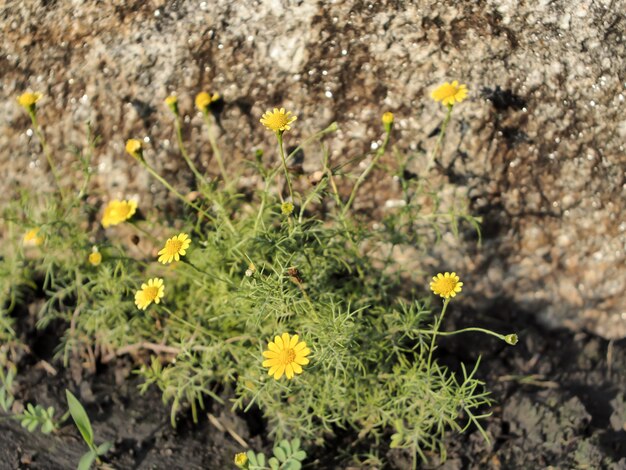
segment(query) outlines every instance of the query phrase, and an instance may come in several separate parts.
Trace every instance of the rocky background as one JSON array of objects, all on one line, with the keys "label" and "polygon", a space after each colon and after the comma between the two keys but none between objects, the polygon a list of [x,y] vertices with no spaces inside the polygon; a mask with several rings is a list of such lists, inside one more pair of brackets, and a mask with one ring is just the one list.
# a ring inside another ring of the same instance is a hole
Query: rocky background
[{"label": "rocky background", "polygon": [[[380,145],[382,111],[392,110],[397,118],[393,139],[399,150],[422,156],[432,149],[444,110],[429,98],[430,91],[443,81],[457,79],[469,86],[470,98],[456,108],[443,153],[431,177],[454,183],[456,193],[468,193],[471,212],[483,218],[483,245],[469,239],[459,247],[441,245],[439,270],[454,270],[462,274],[468,299],[481,309],[506,300],[549,325],[588,329],[607,338],[626,337],[626,172],[624,98],[626,94],[626,2],[619,0],[450,1],[294,1],[280,0],[149,1],[6,0],[0,8],[1,47],[0,160],[5,176],[0,184],[4,200],[19,186],[49,184],[45,163],[27,117],[14,98],[27,89],[46,94],[40,105],[41,121],[58,160],[63,160],[66,182],[78,176],[72,148],[85,146],[85,121],[90,120],[102,138],[94,167],[99,198],[139,197],[141,208],[159,207],[165,194],[123,151],[125,139],[138,136],[147,143],[146,157],[182,188],[192,179],[177,152],[171,116],[162,100],[171,93],[178,94],[193,157],[208,172],[215,172],[200,118],[192,107],[197,91],[218,91],[224,98],[219,140],[231,169],[252,156],[255,148],[265,148],[267,159],[275,156],[272,139],[257,121],[268,107],[285,106],[300,118],[286,138],[288,145],[337,120],[341,130],[328,140],[334,162],[345,161]],[[394,181],[381,179],[378,193],[382,199],[393,197]],[[304,173],[317,170],[319,151],[305,154]]]}]

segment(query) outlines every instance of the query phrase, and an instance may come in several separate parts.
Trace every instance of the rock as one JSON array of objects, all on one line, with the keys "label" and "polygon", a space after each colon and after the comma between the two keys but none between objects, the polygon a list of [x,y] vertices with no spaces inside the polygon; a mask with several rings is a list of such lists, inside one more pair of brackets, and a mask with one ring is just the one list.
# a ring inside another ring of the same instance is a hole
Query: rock
[{"label": "rock", "polygon": [[[124,141],[131,136],[145,140],[147,158],[181,188],[189,187],[190,175],[177,152],[171,117],[163,101],[170,92],[179,94],[189,152],[200,167],[217,175],[200,118],[193,108],[193,97],[201,90],[217,90],[225,100],[219,144],[228,149],[226,166],[233,168],[243,159],[253,159],[255,148],[264,148],[267,158],[276,158],[273,141],[257,122],[265,109],[284,105],[300,118],[287,138],[287,146],[336,120],[342,130],[328,140],[333,161],[345,161],[366,152],[381,140],[380,114],[391,109],[396,115],[394,140],[401,151],[417,153],[416,166],[424,165],[425,157],[418,149],[432,150],[435,131],[445,112],[427,96],[435,85],[455,78],[469,85],[471,98],[456,108],[441,160],[444,175],[470,195],[471,211],[484,219],[484,244],[477,250],[471,240],[459,247],[448,247],[435,269],[461,272],[465,282],[464,298],[485,309],[502,297],[537,314],[547,324],[586,328],[609,338],[626,337],[626,178],[624,96],[625,18],[623,1],[559,0],[521,3],[510,0],[491,0],[479,3],[429,0],[413,5],[389,1],[324,2],[273,0],[234,3],[226,1],[114,1],[96,4],[78,0],[70,2],[9,2],[1,11],[3,77],[0,137],[5,189],[33,184],[50,187],[46,165],[25,113],[16,105],[15,97],[28,88],[46,94],[40,105],[41,121],[68,183],[80,174],[69,145],[85,146],[85,120],[91,120],[104,142],[97,150],[95,193],[103,200],[140,195],[144,212],[163,207],[166,193],[124,154]],[[318,171],[318,148],[308,149],[304,169]],[[397,199],[397,187],[381,176],[379,187],[389,187],[383,201]]]}]

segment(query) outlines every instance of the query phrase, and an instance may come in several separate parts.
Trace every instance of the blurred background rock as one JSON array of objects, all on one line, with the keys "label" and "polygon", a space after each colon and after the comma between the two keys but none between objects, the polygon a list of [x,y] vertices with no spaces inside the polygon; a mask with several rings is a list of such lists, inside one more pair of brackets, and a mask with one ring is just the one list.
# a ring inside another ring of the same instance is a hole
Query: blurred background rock
[{"label": "blurred background rock", "polygon": [[[27,88],[46,95],[39,105],[41,122],[58,160],[63,160],[64,178],[68,185],[81,174],[72,162],[72,146],[83,147],[87,119],[103,138],[94,167],[98,199],[138,197],[144,212],[164,209],[166,193],[123,152],[126,138],[135,137],[146,141],[146,158],[181,187],[190,187],[192,176],[178,155],[171,115],[162,100],[174,92],[179,98],[189,150],[197,163],[209,173],[217,174],[193,100],[199,90],[220,92],[224,99],[219,140],[227,166],[233,168],[263,147],[267,158],[275,158],[274,142],[258,122],[265,109],[282,105],[300,118],[286,138],[287,146],[337,120],[341,130],[328,141],[333,162],[347,161],[381,144],[380,115],[390,109],[396,116],[393,141],[400,151],[421,154],[432,149],[445,110],[429,98],[430,91],[443,81],[456,79],[469,86],[470,98],[456,108],[442,156],[432,176],[455,184],[455,191],[469,194],[472,214],[483,217],[483,246],[468,236],[461,245],[443,243],[425,263],[462,274],[465,299],[481,309],[514,302],[516,308],[533,312],[548,325],[588,329],[607,338],[626,337],[626,167],[625,68],[626,3],[620,0],[420,1],[156,1],[5,0],[0,8],[1,47],[0,162],[4,171],[2,199],[21,187],[48,184],[45,162],[27,116],[14,99]],[[380,207],[398,191],[392,178],[379,177],[373,203]],[[305,153],[304,174],[319,170],[318,149]],[[427,284],[427,269],[416,272],[416,282]]]}]

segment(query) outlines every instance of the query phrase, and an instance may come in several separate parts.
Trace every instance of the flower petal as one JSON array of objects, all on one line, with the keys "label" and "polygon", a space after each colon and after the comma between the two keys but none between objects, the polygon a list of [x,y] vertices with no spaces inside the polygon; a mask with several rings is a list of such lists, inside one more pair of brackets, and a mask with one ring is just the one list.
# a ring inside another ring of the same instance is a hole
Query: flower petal
[{"label": "flower petal", "polygon": [[277,380],[281,378],[285,371],[285,365],[280,365],[276,371],[274,375],[274,378]]}]

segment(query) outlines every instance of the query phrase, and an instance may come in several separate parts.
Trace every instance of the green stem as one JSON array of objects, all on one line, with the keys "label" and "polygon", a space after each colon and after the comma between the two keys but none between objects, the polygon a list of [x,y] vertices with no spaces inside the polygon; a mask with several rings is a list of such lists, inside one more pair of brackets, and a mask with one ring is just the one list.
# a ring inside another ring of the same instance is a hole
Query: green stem
[{"label": "green stem", "polygon": [[430,334],[441,336],[450,336],[462,333],[469,332],[479,332],[487,334],[495,337],[501,340],[506,342],[505,336],[495,332],[485,329],[478,327],[470,327],[462,329],[448,332],[440,332],[433,330],[419,330],[419,333]]},{"label": "green stem", "polygon": [[207,133],[212,150],[217,162],[222,177],[227,187],[229,184],[227,175],[220,151],[215,138],[213,131],[213,126],[209,117],[209,112],[207,109],[203,114],[204,120],[207,127]]},{"label": "green stem", "polygon": [[287,156],[286,160],[289,161],[293,157],[300,151],[301,151],[303,147],[307,145],[314,140],[318,139],[324,135],[338,130],[338,126],[336,122],[333,122],[326,128],[314,134],[306,139],[299,145]]},{"label": "green stem", "polygon": [[293,191],[291,182],[287,166],[284,150],[283,139],[282,135],[283,133],[282,131],[278,131],[276,134],[278,140],[280,156],[281,156],[282,164],[288,188],[290,199],[294,203],[293,195]]},{"label": "green stem", "polygon": [[226,283],[230,286],[234,285],[233,284],[230,279],[224,279],[220,277],[205,271],[203,271],[196,266],[188,260],[186,259],[181,259],[181,260],[184,264],[189,266],[195,270],[198,273],[204,276],[207,276],[215,280]]},{"label": "green stem", "polygon": [[35,111],[30,111],[29,114],[35,132],[42,146],[43,151],[59,192],[62,200],[64,198],[64,194],[60,183],[60,179],[55,166],[53,162],[51,153],[44,135],[38,123]]},{"label": "green stem", "polygon": [[89,150],[88,158],[84,163],[83,173],[84,175],[84,180],[78,194],[74,200],[69,204],[63,217],[63,221],[67,218],[71,210],[75,207],[79,205],[81,200],[86,193],[93,173],[90,171],[89,166],[93,159],[95,152],[96,139],[93,138],[91,125],[88,121],[86,124],[87,130],[87,141]]},{"label": "green stem", "polygon": [[215,222],[215,219],[198,206],[190,201],[188,199],[175,189],[162,177],[146,162],[141,158],[136,158],[148,171],[148,172],[172,193],[187,205],[192,208],[212,222]]},{"label": "green stem", "polygon": [[453,105],[448,105],[447,113],[442,123],[439,135],[432,152],[427,165],[427,171],[431,168],[435,161],[437,157],[444,138],[445,136],[446,130],[450,120],[453,108]]},{"label": "green stem", "polygon": [[182,131],[180,117],[176,114],[175,121],[175,127],[178,145],[180,152],[187,164],[194,174],[198,182],[205,185],[209,185],[207,181],[200,172],[190,158],[185,148],[182,137]]},{"label": "green stem", "polygon": [[431,342],[427,362],[427,370],[428,376],[430,379],[430,373],[432,361],[432,357],[435,346],[436,337],[440,334],[439,329],[446,312],[450,300],[449,298],[444,300],[444,305],[443,303],[442,311],[439,317],[435,323],[432,333]]},{"label": "green stem", "polygon": [[355,183],[347,203],[343,208],[342,212],[342,216],[345,216],[347,212],[354,200],[356,196],[357,192],[359,188],[384,154],[390,139],[390,129],[386,131],[385,139],[382,146],[379,148],[374,157],[368,166],[365,170],[359,177]]}]

